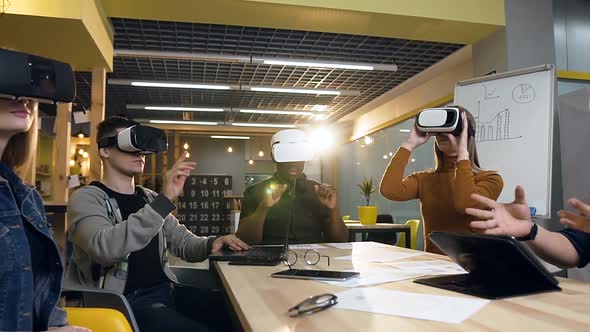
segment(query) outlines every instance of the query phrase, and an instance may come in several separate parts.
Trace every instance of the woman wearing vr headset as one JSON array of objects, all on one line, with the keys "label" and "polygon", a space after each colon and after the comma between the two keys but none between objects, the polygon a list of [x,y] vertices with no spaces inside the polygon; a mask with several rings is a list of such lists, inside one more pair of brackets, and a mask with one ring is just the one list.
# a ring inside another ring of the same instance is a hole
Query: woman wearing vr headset
[{"label": "woman wearing vr headset", "polygon": [[44,331],[49,329],[53,331],[89,331],[84,328],[67,326],[66,316],[64,311],[56,307],[60,294],[63,269],[59,252],[49,229],[41,197],[34,187],[25,184],[18,175],[27,169],[27,162],[36,150],[37,112],[38,103],[34,101],[17,101],[0,99],[0,252],[3,256],[0,260],[0,331]]},{"label": "woman wearing vr headset", "polygon": [[[471,198],[471,194],[479,194],[492,199],[497,199],[503,189],[503,182],[501,176],[496,172],[482,170],[478,158],[475,139],[475,132],[476,122],[472,115],[461,106],[451,106],[454,112],[459,113],[459,119],[462,129],[459,133],[435,133],[435,128],[430,132],[421,132],[415,125],[411,130],[409,136],[394,155],[383,176],[380,186],[380,192],[386,198],[396,201],[405,201],[413,199],[420,199],[424,227],[425,250],[429,252],[442,253],[429,239],[427,235],[434,231],[471,232],[469,222],[474,219],[465,213],[466,208],[481,207],[481,204]],[[411,154],[414,149],[426,143],[434,135],[436,140],[434,147],[435,165],[434,169],[414,173],[406,177],[403,176]]]}]

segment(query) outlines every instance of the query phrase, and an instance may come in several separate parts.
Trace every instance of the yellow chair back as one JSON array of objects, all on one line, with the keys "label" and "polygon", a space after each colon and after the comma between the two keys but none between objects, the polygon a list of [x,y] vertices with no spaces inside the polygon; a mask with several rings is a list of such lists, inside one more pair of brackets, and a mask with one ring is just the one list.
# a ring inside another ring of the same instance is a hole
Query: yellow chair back
[{"label": "yellow chair back", "polygon": [[120,312],[114,309],[98,308],[89,308],[67,307],[65,309],[68,315],[68,321],[70,325],[85,327],[95,332],[132,332],[132,329],[125,316]]},{"label": "yellow chair back", "polygon": [[[417,238],[420,221],[421,220],[413,219],[407,221],[406,224],[410,226],[411,244],[411,248],[415,250],[416,250],[417,246]],[[398,233],[398,239],[396,245],[400,247],[405,247],[405,235],[404,233],[400,233],[399,235]]]}]

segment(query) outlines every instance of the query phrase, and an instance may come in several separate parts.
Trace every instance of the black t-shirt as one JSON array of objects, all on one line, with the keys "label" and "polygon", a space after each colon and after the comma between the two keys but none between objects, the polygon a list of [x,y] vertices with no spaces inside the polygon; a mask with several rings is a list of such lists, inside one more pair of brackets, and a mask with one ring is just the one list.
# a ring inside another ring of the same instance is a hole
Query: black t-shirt
[{"label": "black t-shirt", "polygon": [[[329,209],[321,204],[313,186],[322,184],[309,179],[303,174],[296,181],[295,205],[293,211],[293,220],[289,232],[289,243],[325,243],[325,230],[329,221],[330,213]],[[287,184],[287,189],[283,194],[279,202],[268,211],[264,226],[262,244],[284,244],[291,208],[293,201],[290,196],[290,183],[276,174],[273,177],[253,185],[246,189],[242,203],[241,218],[245,218],[255,211],[271,184]]]},{"label": "black t-shirt", "polygon": [[[162,268],[159,252],[159,237],[157,233],[152,239],[147,246],[140,250],[130,253],[128,260],[128,275],[124,293],[128,294],[138,289],[143,289],[151,287],[159,283],[169,281]],[[123,220],[127,220],[129,216],[144,207],[148,202],[145,192],[141,188],[136,186],[134,194],[125,194],[119,193],[110,189],[100,182],[91,183],[99,187],[117,201],[121,214]]]}]

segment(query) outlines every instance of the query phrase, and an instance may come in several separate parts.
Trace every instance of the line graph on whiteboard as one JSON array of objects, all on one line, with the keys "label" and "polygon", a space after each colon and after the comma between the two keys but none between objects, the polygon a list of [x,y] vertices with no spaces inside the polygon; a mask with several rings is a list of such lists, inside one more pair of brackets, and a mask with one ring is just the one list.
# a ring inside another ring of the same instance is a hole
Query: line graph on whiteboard
[{"label": "line graph on whiteboard", "polygon": [[488,121],[482,121],[481,114],[481,101],[478,101],[478,107],[477,112],[474,116],[477,125],[476,132],[476,141],[480,142],[503,141],[523,138],[523,136],[516,136],[511,133],[511,112],[510,108],[507,108],[494,114],[494,116]]}]

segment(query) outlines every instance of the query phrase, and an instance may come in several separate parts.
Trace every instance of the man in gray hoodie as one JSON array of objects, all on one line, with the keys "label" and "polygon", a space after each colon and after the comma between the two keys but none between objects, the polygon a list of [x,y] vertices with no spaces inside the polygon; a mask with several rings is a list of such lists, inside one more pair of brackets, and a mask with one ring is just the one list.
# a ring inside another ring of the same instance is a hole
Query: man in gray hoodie
[{"label": "man in gray hoodie", "polygon": [[66,277],[68,285],[106,289],[124,294],[129,301],[141,331],[176,330],[204,330],[204,326],[176,312],[172,295],[173,287],[171,281],[177,280],[168,266],[167,251],[188,262],[203,261],[210,252],[226,247],[236,250],[246,250],[250,247],[233,235],[202,237],[194,235],[171,214],[176,207],[172,202],[182,194],[185,180],[196,167],[196,162],[186,161],[184,153],[167,173],[163,191],[159,194],[134,184],[134,176],[142,173],[145,165],[145,154],[141,152],[132,153],[124,151],[115,143],[111,146],[104,146],[103,142],[125,129],[140,124],[121,117],[112,117],[98,124],[97,142],[104,169],[104,176],[100,182],[96,181],[76,191],[68,203],[69,238],[73,245],[73,253]]}]

